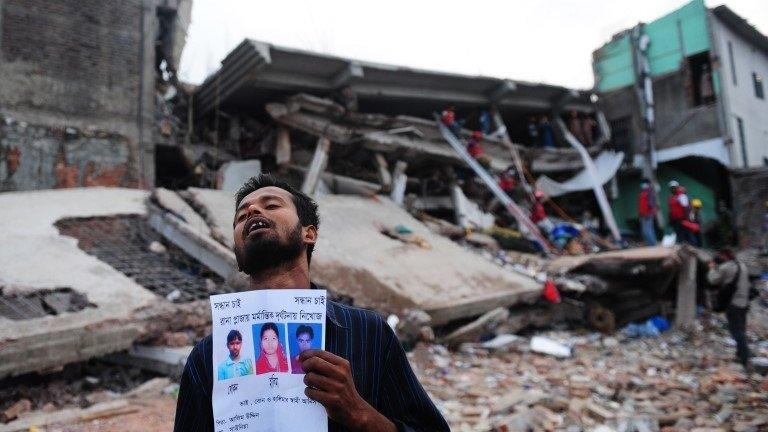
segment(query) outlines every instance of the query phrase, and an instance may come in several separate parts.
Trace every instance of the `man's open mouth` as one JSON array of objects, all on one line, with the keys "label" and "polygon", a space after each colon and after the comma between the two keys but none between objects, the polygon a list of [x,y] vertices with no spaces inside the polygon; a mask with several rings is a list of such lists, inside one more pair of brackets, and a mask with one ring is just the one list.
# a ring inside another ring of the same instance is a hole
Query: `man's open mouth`
[{"label": "man's open mouth", "polygon": [[272,223],[267,219],[263,217],[254,217],[247,222],[243,232],[244,238],[255,232],[272,228]]}]

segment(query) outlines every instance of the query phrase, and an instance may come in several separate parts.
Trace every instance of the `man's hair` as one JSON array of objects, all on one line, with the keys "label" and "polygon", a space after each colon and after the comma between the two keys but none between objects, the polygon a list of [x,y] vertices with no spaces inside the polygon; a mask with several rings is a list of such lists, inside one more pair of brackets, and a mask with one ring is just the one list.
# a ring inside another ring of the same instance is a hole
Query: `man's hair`
[{"label": "man's hair", "polygon": [[231,329],[227,336],[227,345],[236,339],[238,339],[241,343],[242,341],[242,337],[241,333],[237,330],[232,330]]},{"label": "man's hair", "polygon": [[264,324],[263,325],[260,331],[260,339],[263,338],[264,334],[266,330],[273,330],[275,333],[279,341],[279,332],[277,327],[275,323],[269,322]]},{"label": "man's hair", "polygon": [[[313,225],[317,229],[320,223],[317,203],[308,196],[290,185],[286,182],[278,179],[270,174],[260,174],[260,175],[249,178],[239,190],[236,195],[235,209],[237,209],[243,199],[252,192],[265,187],[277,187],[287,191],[292,195],[292,200],[295,206],[300,223],[302,227]],[[307,245],[307,257],[308,263],[310,263],[314,245]]]},{"label": "man's hair", "polygon": [[313,330],[310,326],[304,325],[300,325],[296,330],[296,338],[298,339],[299,335],[305,333],[309,335],[311,340],[312,339],[314,338],[314,334]]},{"label": "man's hair", "polygon": [[728,258],[726,259],[731,260],[735,259],[735,254],[732,248],[728,247],[722,247],[718,252],[718,254],[722,256]]}]

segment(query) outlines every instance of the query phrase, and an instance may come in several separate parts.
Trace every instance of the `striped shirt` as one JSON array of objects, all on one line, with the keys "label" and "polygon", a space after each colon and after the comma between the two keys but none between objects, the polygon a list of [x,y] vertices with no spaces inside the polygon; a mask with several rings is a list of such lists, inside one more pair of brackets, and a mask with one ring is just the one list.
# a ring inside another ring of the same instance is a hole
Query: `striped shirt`
[{"label": "striped shirt", "polygon": [[[395,334],[376,312],[327,301],[326,350],[348,360],[351,366],[355,387],[362,398],[396,425],[399,431],[448,431],[449,427],[418,381]],[[181,378],[179,395],[177,405],[174,431],[214,431],[211,394],[213,386],[212,339],[210,335],[199,342],[190,353]],[[329,431],[347,431],[344,427],[329,419]]]}]

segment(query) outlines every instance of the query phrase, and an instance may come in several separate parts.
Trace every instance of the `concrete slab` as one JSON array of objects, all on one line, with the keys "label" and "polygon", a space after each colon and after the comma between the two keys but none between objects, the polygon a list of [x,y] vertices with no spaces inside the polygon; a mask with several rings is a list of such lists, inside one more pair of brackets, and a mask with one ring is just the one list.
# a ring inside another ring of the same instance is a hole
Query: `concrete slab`
[{"label": "concrete slab", "polygon": [[202,216],[201,216],[180,196],[176,192],[163,188],[157,188],[152,192],[152,196],[161,207],[171,212],[182,219],[191,229],[202,235],[211,236],[211,229]]},{"label": "concrete slab", "polygon": [[231,250],[234,246],[233,233],[233,225],[235,206],[235,193],[226,191],[212,189],[190,188],[187,190],[192,196],[193,200],[208,224],[211,228],[213,237]]},{"label": "concrete slab", "polygon": [[261,174],[261,161],[257,159],[250,160],[234,161],[225,163],[219,170],[219,175],[221,183],[220,189],[235,194],[249,178]]},{"label": "concrete slab", "polygon": [[[540,296],[541,284],[530,278],[504,270],[442,236],[432,233],[426,226],[388,199],[379,197],[372,199],[351,196],[329,195],[318,199],[321,216],[320,233],[312,264],[313,278],[340,293],[353,297],[357,305],[373,308],[385,313],[400,313],[407,308],[416,308],[426,311],[432,318],[433,324],[439,325],[454,319],[479,315],[500,306],[507,306],[521,302],[532,302]],[[380,233],[377,224],[389,226],[404,225],[431,245],[430,250],[393,239]]]},{"label": "concrete slab", "polygon": [[630,263],[635,262],[660,261],[672,259],[678,255],[679,248],[675,247],[669,248],[661,246],[656,246],[652,247],[640,247],[628,249],[575,256],[563,256],[554,259],[547,264],[546,269],[549,273],[562,274],[574,270],[587,264],[605,265],[609,263],[624,262]]},{"label": "concrete slab", "polygon": [[88,188],[10,193],[0,194],[0,236],[3,240],[3,246],[0,250],[0,285],[48,289],[65,286],[85,295],[96,307],[76,312],[25,320],[0,319],[0,377],[53,367],[128,348],[142,330],[141,326],[130,322],[131,313],[157,303],[158,297],[118,271],[80,249],[75,239],[60,235],[53,224],[59,219],[73,217],[87,217],[126,214],[146,214],[145,201],[148,195],[147,191],[115,188]]}]

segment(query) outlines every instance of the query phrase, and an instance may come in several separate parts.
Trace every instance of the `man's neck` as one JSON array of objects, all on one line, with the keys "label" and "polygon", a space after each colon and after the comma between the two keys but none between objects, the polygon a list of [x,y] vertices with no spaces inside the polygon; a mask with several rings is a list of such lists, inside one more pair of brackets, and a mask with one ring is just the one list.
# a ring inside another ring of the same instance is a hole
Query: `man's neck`
[{"label": "man's neck", "polygon": [[310,278],[308,265],[305,256],[302,260],[298,260],[288,264],[261,272],[250,277],[250,288],[254,290],[261,289],[310,289]]}]

